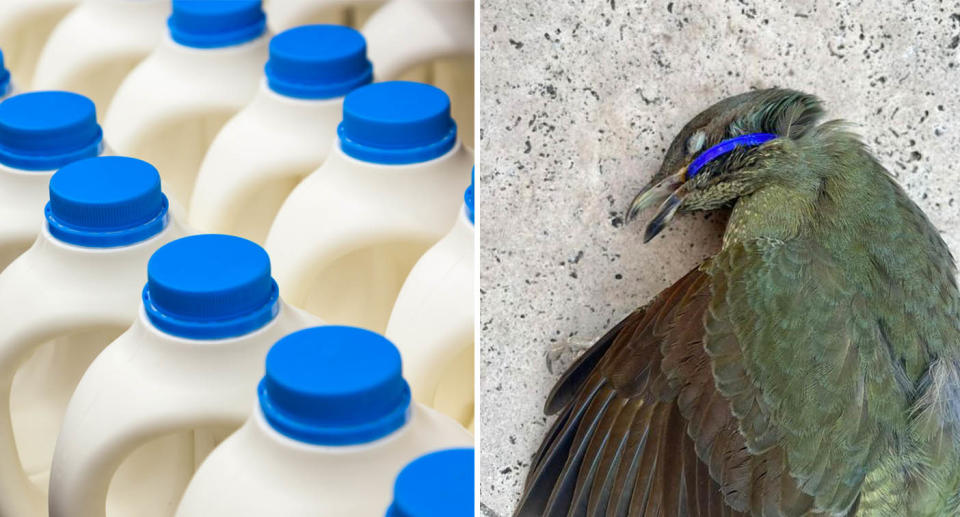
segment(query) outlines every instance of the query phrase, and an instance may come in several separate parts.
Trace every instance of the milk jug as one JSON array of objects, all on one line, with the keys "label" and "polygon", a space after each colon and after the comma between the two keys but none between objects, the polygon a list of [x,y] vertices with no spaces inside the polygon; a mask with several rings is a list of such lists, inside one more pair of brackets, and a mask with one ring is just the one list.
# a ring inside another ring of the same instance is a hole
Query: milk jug
[{"label": "milk jug", "polygon": [[256,92],[267,57],[269,37],[265,30],[265,18],[258,0],[203,1],[173,0],[173,14],[168,19],[168,33],[157,48],[142,61],[120,84],[105,118],[104,127],[111,140],[111,145],[118,153],[147,160],[160,170],[169,195],[184,207],[188,207],[198,169],[210,143],[226,121],[250,101]]},{"label": "milk jug", "polygon": [[9,71],[5,67],[4,59],[2,49],[0,49],[0,101],[13,94],[14,92],[14,85]]},{"label": "milk jug", "polygon": [[68,406],[54,456],[50,482],[50,515],[54,517],[93,517],[108,516],[171,516],[187,483],[206,452],[243,423],[254,400],[251,388],[262,374],[262,363],[272,343],[298,329],[318,324],[318,320],[284,304],[280,299],[267,254],[257,244],[235,236],[205,234],[178,239],[157,250],[146,265],[147,285],[142,290],[142,302],[131,326],[93,361],[78,385]]},{"label": "milk jug", "polygon": [[473,146],[474,105],[474,2],[470,0],[391,0],[372,15],[362,29],[368,43],[368,53],[380,80],[406,79],[432,83],[445,91],[452,97],[452,113],[459,126],[463,143]]},{"label": "milk jug", "polygon": [[34,242],[44,223],[44,206],[49,198],[48,189],[51,176],[59,168],[75,160],[97,156],[103,152],[104,147],[101,129],[97,122],[94,104],[82,95],[66,92],[32,92],[13,96],[0,103],[0,272]]},{"label": "milk jug", "polygon": [[136,313],[138,290],[148,258],[160,245],[184,234],[184,230],[171,218],[156,169],[142,161],[124,157],[97,157],[76,161],[60,169],[49,181],[49,203],[40,210],[46,220],[33,246],[14,261],[0,275],[0,456],[0,515],[30,517],[46,515],[46,494],[51,458],[67,401],[89,362],[129,325]]},{"label": "milk jug", "polygon": [[411,400],[409,388],[401,375],[401,358],[394,345],[378,334],[354,327],[326,326],[299,331],[279,340],[266,357],[266,373],[256,388],[258,402],[245,424],[213,451],[194,476],[178,508],[177,517],[234,517],[275,515],[289,517],[359,517],[383,515],[391,500],[391,487],[398,472],[412,459],[433,450],[471,445],[471,435],[451,419]]},{"label": "milk jug", "polygon": [[278,33],[296,26],[310,24],[332,24],[348,26],[355,28],[361,27],[374,11],[382,5],[383,0],[266,0],[265,5],[269,26],[272,32]]},{"label": "milk jug", "polygon": [[80,93],[93,100],[99,112],[105,113],[110,101],[123,78],[158,45],[165,28],[164,22],[170,10],[170,0],[85,0],[69,13],[53,30],[38,59],[32,85],[33,89],[58,89]]},{"label": "milk jug", "polygon": [[385,517],[470,517],[475,515],[474,448],[459,448],[433,452],[416,459],[405,467],[398,476],[394,488],[394,499]]},{"label": "milk jug", "polygon": [[406,376],[415,399],[456,419],[468,428],[472,425],[474,413],[474,292],[473,288],[474,270],[473,184],[464,194],[464,207],[449,233],[422,256],[411,271],[399,293],[389,321],[385,335],[398,346],[404,361]]},{"label": "milk jug", "polygon": [[425,84],[405,82],[376,83],[354,90],[345,98],[338,138],[325,163],[296,187],[282,206],[266,240],[266,248],[273,258],[275,275],[286,301],[316,314],[329,323],[347,324],[383,332],[402,283],[422,253],[446,234],[460,207],[459,195],[468,184],[472,156],[458,141],[455,124],[449,114],[449,97],[439,89]]},{"label": "milk jug", "polygon": [[77,4],[78,0],[1,0],[0,5],[0,48],[6,53],[7,65],[16,79],[21,90],[28,90],[34,73],[36,62],[49,35],[60,20]]},{"label": "milk jug", "polygon": [[265,77],[254,100],[227,123],[214,140],[200,168],[192,200],[190,214],[192,225],[203,231],[234,234],[262,243],[280,206],[300,180],[321,165],[336,137],[336,129],[340,119],[344,94],[372,81],[372,67],[366,58],[364,38],[353,28],[331,25],[311,25],[294,28],[275,36],[270,43],[270,58],[265,68]]}]

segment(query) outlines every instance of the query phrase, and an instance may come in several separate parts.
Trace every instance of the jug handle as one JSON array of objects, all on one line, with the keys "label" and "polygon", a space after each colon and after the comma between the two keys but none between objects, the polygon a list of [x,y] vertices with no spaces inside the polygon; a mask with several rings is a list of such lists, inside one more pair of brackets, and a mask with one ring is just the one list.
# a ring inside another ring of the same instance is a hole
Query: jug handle
[{"label": "jug handle", "polygon": [[[196,399],[196,394],[204,392],[201,386],[192,389],[180,382],[176,391],[157,389],[156,383],[142,383],[142,375],[117,360],[110,360],[112,355],[105,352],[95,362],[82,380],[69,404],[55,452],[50,478],[49,517],[103,517],[110,483],[114,474],[125,459],[140,446],[166,434],[205,427],[235,426],[236,421],[218,411],[217,404],[206,404]],[[189,404],[183,403],[181,394],[193,391]]]},{"label": "jug handle", "polygon": [[10,310],[6,303],[5,317],[0,319],[4,332],[0,345],[0,457],[5,458],[0,463],[0,515],[37,516],[45,514],[45,503],[42,491],[32,482],[24,470],[20,459],[12,424],[10,401],[14,377],[18,369],[38,346],[69,332],[88,328],[97,328],[106,323],[92,314],[82,315],[68,309],[70,303],[48,303],[43,311],[35,311],[44,314],[38,321],[9,316],[14,312],[26,314],[32,312],[26,307],[37,298],[24,295],[19,297],[16,293],[28,293],[33,285],[22,276],[3,282],[2,290],[8,303],[15,299],[17,311]]},{"label": "jug handle", "polygon": [[[0,454],[3,454],[4,460],[0,462],[0,502],[0,506],[4,514],[30,516],[44,515],[44,502],[42,493],[31,481],[24,471],[18,454],[10,416],[0,417]],[[10,415],[10,399],[12,380],[12,375],[5,375],[0,387],[0,414],[5,415]]]},{"label": "jug handle", "polygon": [[413,398],[424,405],[431,406],[438,384],[449,365],[470,347],[468,343],[456,348],[440,345],[431,347],[417,346],[401,346],[410,342],[401,336],[392,336],[388,331],[386,336],[400,345],[404,363],[405,376],[410,383]]},{"label": "jug handle", "polygon": [[[474,2],[469,0],[455,1],[421,1],[393,0],[374,12],[361,31],[367,40],[368,56],[375,68],[378,81],[393,79],[418,63],[441,57],[461,55],[472,55],[474,51]],[[416,38],[410,38],[411,30],[417,34]]]}]

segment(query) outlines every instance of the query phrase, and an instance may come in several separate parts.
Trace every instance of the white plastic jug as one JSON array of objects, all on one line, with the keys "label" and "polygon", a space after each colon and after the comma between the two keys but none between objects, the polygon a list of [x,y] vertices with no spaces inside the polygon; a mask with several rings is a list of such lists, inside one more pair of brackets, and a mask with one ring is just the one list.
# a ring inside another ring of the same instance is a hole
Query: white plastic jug
[{"label": "white plastic jug", "polygon": [[463,142],[472,148],[474,136],[474,2],[470,0],[391,0],[371,16],[361,30],[368,41],[368,53],[380,80],[404,79],[432,83],[451,95],[453,117],[457,121]]},{"label": "white plastic jug", "polygon": [[97,156],[104,151],[102,131],[97,122],[94,104],[85,97],[70,92],[33,92],[13,96],[0,103],[0,271],[31,246],[44,224],[44,206],[49,198],[48,186],[51,177],[57,169],[75,160]]},{"label": "white plastic jug", "polygon": [[84,0],[59,23],[49,37],[37,61],[32,87],[39,90],[67,90],[82,94],[94,101],[99,112],[105,113],[110,101],[123,78],[158,45],[165,29],[165,19],[170,10],[170,0]]},{"label": "white plastic jug", "polygon": [[288,30],[274,37],[270,43],[270,59],[265,67],[266,76],[255,99],[227,123],[211,144],[198,174],[191,204],[190,217],[193,225],[203,231],[235,234],[262,244],[281,204],[300,181],[323,163],[336,137],[336,129],[341,116],[344,94],[372,81],[372,67],[366,58],[364,38],[353,28],[331,25],[311,25]]},{"label": "white plastic jug", "polygon": [[160,178],[155,168],[142,161],[124,157],[97,157],[74,162],[61,168],[49,181],[49,201],[45,210],[46,223],[32,247],[8,266],[0,276],[0,456],[0,514],[22,517],[46,516],[47,481],[54,447],[67,401],[88,364],[106,345],[127,328],[134,317],[144,269],[151,254],[163,244],[184,234],[184,230],[169,215],[167,200],[160,190]]},{"label": "white plastic jug", "polygon": [[418,258],[447,232],[460,207],[459,195],[468,184],[472,156],[457,140],[456,127],[449,114],[449,98],[437,88],[420,83],[388,82],[372,84],[355,90],[346,96],[337,142],[325,163],[297,186],[280,209],[266,241],[266,248],[273,258],[275,275],[286,300],[323,318],[326,322],[353,325],[383,333],[401,285]]},{"label": "white plastic jug", "polygon": [[474,263],[473,188],[472,183],[464,195],[464,207],[450,232],[422,256],[411,271],[398,295],[385,334],[399,349],[404,361],[406,378],[410,384],[414,399],[456,419],[466,427],[470,428],[474,419]]},{"label": "white plastic jug", "polygon": [[299,25],[314,24],[332,24],[348,26],[356,28],[361,27],[374,11],[382,5],[383,0],[265,0],[265,7],[269,27],[275,34]]},{"label": "white plastic jug", "polygon": [[29,89],[37,60],[48,37],[59,21],[76,5],[78,0],[3,0],[0,4],[0,48],[6,53],[7,65],[17,80],[18,86],[23,90]]},{"label": "white plastic jug", "polygon": [[401,374],[401,358],[395,347],[379,334],[353,327],[325,326],[298,331],[278,341],[267,355],[265,376],[256,389],[259,401],[246,423],[209,455],[192,480],[177,511],[177,517],[235,517],[275,515],[287,517],[359,517],[383,515],[391,500],[391,487],[398,472],[411,460],[431,450],[472,445],[471,435],[452,419],[411,401],[410,391]]},{"label": "white plastic jug", "polygon": [[[50,516],[55,517],[98,517],[107,516],[171,516],[197,465],[214,444],[244,423],[253,399],[252,387],[262,374],[262,363],[272,343],[298,329],[318,324],[318,319],[283,304],[270,273],[270,259],[260,246],[239,237],[207,234],[183,238],[163,246],[150,258],[138,316],[131,327],[96,358],[81,379],[68,406],[54,456],[50,482]],[[162,436],[168,441],[147,454],[142,451]],[[114,496],[139,493],[139,498]]]},{"label": "white plastic jug", "polygon": [[269,37],[265,29],[265,19],[258,0],[201,1],[173,0],[173,13],[168,21],[169,32],[157,48],[136,67],[119,86],[105,118],[104,126],[116,153],[137,157],[153,163],[161,172],[168,195],[186,208],[189,204],[197,172],[210,143],[226,121],[250,101],[256,92],[268,54]]},{"label": "white plastic jug", "polygon": [[432,452],[413,461],[400,472],[395,483],[393,502],[386,513],[386,517],[471,517],[475,515],[475,471],[474,448],[459,448]]},{"label": "white plastic jug", "polygon": [[11,78],[10,72],[6,69],[2,49],[0,49],[0,101],[14,94],[15,90],[15,86]]}]

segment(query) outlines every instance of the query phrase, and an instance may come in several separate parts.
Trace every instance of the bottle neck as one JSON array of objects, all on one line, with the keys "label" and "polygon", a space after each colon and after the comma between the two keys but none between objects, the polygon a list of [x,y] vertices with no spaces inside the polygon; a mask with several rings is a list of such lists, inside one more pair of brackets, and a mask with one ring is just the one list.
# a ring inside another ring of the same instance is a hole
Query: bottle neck
[{"label": "bottle neck", "polygon": [[265,446],[278,453],[278,457],[284,458],[289,461],[320,461],[329,458],[329,464],[324,464],[334,473],[348,465],[361,465],[376,466],[378,458],[386,454],[395,453],[403,448],[410,432],[419,427],[421,423],[418,419],[420,408],[412,400],[408,410],[408,417],[405,423],[385,436],[363,443],[347,445],[321,445],[304,442],[287,436],[275,429],[266,418],[259,404],[254,411],[251,420],[258,440],[262,440]]}]

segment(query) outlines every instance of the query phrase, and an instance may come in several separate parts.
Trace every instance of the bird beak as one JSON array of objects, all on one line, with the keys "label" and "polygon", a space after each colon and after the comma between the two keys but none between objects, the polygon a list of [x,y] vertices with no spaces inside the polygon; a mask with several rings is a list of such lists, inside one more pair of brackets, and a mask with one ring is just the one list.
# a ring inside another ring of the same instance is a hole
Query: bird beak
[{"label": "bird beak", "polygon": [[646,227],[644,237],[644,243],[649,242],[665,228],[673,218],[682,203],[682,199],[674,193],[669,194],[660,206],[657,213],[654,218]]},{"label": "bird beak", "polygon": [[661,182],[648,184],[633,200],[627,214],[627,222],[632,221],[642,211],[655,204],[660,204],[657,214],[648,225],[645,232],[644,242],[648,242],[667,226],[674,216],[682,203],[682,198],[677,194],[686,180],[686,167],[681,167],[677,172],[665,178]]}]

